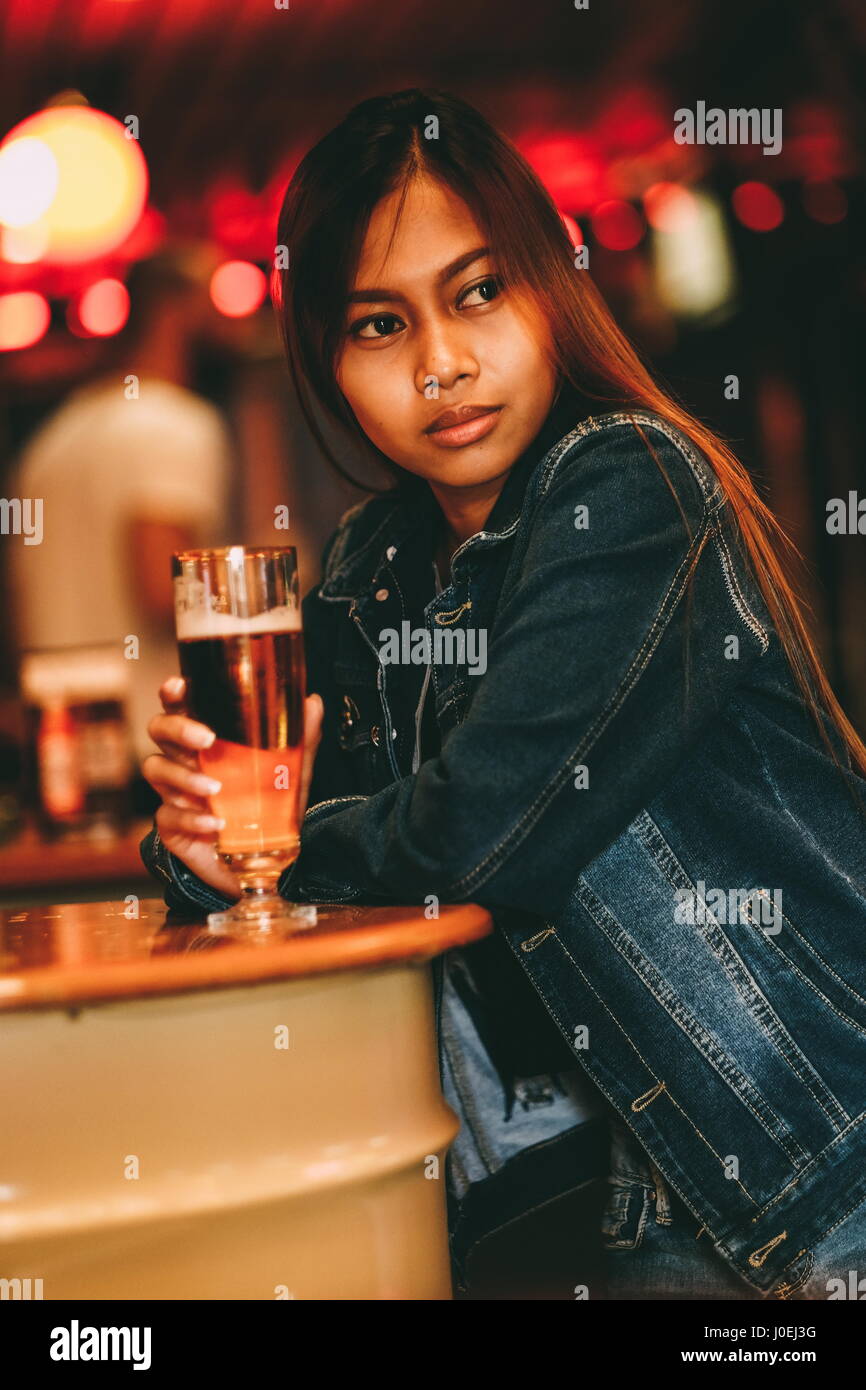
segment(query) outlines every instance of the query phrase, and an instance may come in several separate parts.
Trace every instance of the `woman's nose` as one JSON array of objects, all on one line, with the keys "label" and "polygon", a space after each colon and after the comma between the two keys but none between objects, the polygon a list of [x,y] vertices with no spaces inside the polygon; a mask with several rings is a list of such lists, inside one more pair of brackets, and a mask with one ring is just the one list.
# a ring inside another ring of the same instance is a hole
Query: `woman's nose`
[{"label": "woman's nose", "polygon": [[472,377],[477,374],[477,362],[458,325],[447,325],[428,330],[420,344],[416,372],[416,384],[421,392],[429,397],[436,398],[440,390],[450,390],[462,376]]}]

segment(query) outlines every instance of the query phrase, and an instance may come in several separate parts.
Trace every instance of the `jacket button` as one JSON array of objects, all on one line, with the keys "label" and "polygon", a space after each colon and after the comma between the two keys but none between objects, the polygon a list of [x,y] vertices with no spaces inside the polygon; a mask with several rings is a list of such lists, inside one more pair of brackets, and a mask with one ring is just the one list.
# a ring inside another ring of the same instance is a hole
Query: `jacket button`
[{"label": "jacket button", "polygon": [[381,588],[375,592],[375,596],[376,600],[381,601],[387,599],[389,595],[389,590],[386,588]]},{"label": "jacket button", "polygon": [[348,694],[344,694],[342,708],[339,721],[340,727],[338,735],[338,741],[341,747],[346,747],[356,723],[360,716],[358,707]]},{"label": "jacket button", "polygon": [[396,553],[396,547],[392,545],[387,548],[386,553],[386,560],[391,561]]}]

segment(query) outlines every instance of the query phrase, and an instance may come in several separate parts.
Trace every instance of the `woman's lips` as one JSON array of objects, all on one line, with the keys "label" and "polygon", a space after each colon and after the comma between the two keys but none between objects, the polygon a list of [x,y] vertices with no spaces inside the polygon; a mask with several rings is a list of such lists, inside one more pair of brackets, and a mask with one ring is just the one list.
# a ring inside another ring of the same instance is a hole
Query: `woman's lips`
[{"label": "woman's lips", "polygon": [[428,438],[438,445],[449,448],[460,447],[474,442],[491,432],[497,423],[502,407],[496,407],[465,422],[432,431],[427,434]]}]

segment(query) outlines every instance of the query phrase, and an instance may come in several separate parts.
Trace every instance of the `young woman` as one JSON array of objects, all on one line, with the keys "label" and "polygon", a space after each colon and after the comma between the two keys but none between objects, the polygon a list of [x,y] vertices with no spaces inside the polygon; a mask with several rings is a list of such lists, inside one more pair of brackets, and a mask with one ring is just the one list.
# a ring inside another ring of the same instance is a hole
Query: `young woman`
[{"label": "young woman", "polygon": [[[457,1273],[471,1241],[602,1173],[610,1177],[602,1230],[610,1297],[830,1298],[866,1263],[866,749],[831,692],[778,556],[784,535],[730,450],[655,384],[603,305],[553,203],[521,155],[471,107],[445,92],[412,90],[363,102],[305,156],[286,193],[277,240],[290,254],[275,297],[290,368],[311,427],[320,440],[312,400],[385,466],[395,484],[347,511],[324,550],[323,579],[303,600],[309,695],[301,855],[280,883],[285,896],[302,900],[477,901],[492,910],[497,929],[485,951],[448,952],[436,976],[442,1082],[463,1123],[448,1168]],[[142,768],[164,800],[141,850],[174,907],[199,911],[234,899],[233,881],[218,857],[194,750],[213,735],[183,715],[182,683],[167,681],[150,732],[160,749]]]}]

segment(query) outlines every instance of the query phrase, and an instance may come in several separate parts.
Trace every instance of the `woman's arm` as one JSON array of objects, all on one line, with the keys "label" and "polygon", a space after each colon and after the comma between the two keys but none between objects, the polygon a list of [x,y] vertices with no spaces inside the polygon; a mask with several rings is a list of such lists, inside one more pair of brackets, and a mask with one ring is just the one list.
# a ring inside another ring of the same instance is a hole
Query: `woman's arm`
[{"label": "woman's arm", "polygon": [[[312,807],[304,823],[301,854],[284,883],[286,895],[382,895],[405,902],[469,900],[554,914],[563,906],[577,875],[651,800],[768,645],[767,635],[741,602],[716,532],[722,493],[701,490],[683,451],[658,429],[649,431],[685,514],[688,528],[662,474],[635,432],[627,426],[580,439],[567,451],[536,508],[514,582],[503,593],[488,644],[488,667],[466,717],[445,739],[440,753],[411,775],[354,804]],[[690,570],[695,566],[690,641],[684,647],[684,596]],[[683,709],[686,654],[689,658],[688,708]]]}]

